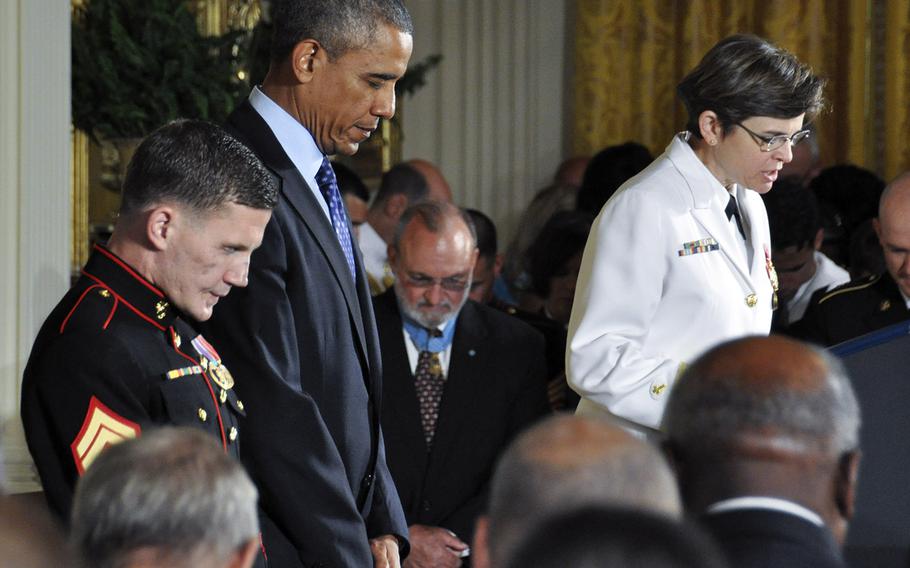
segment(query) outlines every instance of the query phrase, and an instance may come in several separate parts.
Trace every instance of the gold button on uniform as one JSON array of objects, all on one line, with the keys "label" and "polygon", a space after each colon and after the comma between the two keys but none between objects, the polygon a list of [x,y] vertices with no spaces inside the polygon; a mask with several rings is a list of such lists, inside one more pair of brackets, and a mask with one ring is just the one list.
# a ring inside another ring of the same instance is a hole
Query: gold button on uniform
[{"label": "gold button on uniform", "polygon": [[232,442],[236,440],[238,433],[236,427],[231,427],[229,433],[229,438]]},{"label": "gold button on uniform", "polygon": [[198,411],[198,416],[201,421],[204,422],[207,420],[207,413],[204,408],[199,408]]},{"label": "gold button on uniform", "polygon": [[244,411],[244,406],[242,402],[238,398],[237,403],[237,407],[240,411]]},{"label": "gold button on uniform", "polygon": [[219,395],[219,399],[222,404],[225,403],[225,402],[227,398],[227,394],[226,390],[222,389],[221,390]]},{"label": "gold button on uniform", "polygon": [[756,306],[757,302],[757,296],[754,294],[750,294],[746,296],[745,301],[748,307],[752,308]]}]

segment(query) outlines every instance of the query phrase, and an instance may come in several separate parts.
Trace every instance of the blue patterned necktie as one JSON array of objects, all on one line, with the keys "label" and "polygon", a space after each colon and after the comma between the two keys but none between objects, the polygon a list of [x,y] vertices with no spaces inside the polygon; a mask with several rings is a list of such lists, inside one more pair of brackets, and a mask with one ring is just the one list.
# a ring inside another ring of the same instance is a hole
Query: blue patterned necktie
[{"label": "blue patterned necktie", "polygon": [[351,233],[348,229],[346,213],[338,187],[335,174],[327,157],[324,157],[321,165],[316,175],[316,181],[328,206],[332,225],[345,256],[352,278],[356,282],[356,271]]}]

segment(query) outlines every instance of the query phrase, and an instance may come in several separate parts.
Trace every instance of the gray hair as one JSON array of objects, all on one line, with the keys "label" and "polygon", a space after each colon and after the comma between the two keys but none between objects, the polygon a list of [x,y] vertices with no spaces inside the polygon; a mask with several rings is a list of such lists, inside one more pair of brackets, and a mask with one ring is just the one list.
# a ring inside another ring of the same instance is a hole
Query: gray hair
[{"label": "gray hair", "polygon": [[450,203],[432,200],[425,200],[412,205],[406,209],[400,218],[395,231],[392,244],[395,249],[399,250],[401,238],[406,228],[414,218],[418,218],[424,227],[434,234],[449,228],[452,220],[458,218],[466,225],[476,248],[477,242],[477,235],[474,223],[470,216],[465,210]]},{"label": "gray hair", "polygon": [[83,553],[88,565],[97,568],[120,568],[137,549],[151,549],[170,566],[197,566],[201,558],[227,558],[259,533],[256,504],[257,491],[240,464],[225,453],[210,436],[197,429],[167,427],[144,433],[142,437],[118,444],[104,451],[88,469],[77,485],[71,519],[71,540]]},{"label": "gray hair", "polygon": [[675,479],[662,454],[654,447],[629,435],[616,425],[601,419],[571,415],[558,415],[542,421],[519,436],[501,457],[492,480],[489,508],[489,529],[490,557],[493,565],[502,565],[512,549],[541,518],[587,505],[629,506],[673,517],[680,517],[681,506]]},{"label": "gray hair", "polygon": [[378,25],[387,24],[406,34],[413,34],[413,26],[409,13],[401,0],[274,0],[272,7],[272,20],[274,25],[271,49],[271,61],[279,61],[288,56],[299,42],[308,39],[314,39],[322,45],[331,59],[337,59],[352,49],[368,47],[375,38]]},{"label": "gray hair", "polygon": [[[846,370],[839,360],[822,349],[802,343],[798,344],[807,356],[819,358],[820,365],[812,365],[811,370],[819,369],[822,374],[813,388],[789,387],[784,375],[776,382],[764,381],[765,388],[755,388],[760,371],[748,363],[719,364],[727,349],[744,341],[756,341],[756,337],[724,343],[709,351],[687,370],[675,386],[665,411],[663,427],[672,446],[683,450],[692,449],[707,453],[725,453],[744,440],[754,445],[796,453],[815,451],[834,457],[857,448],[859,442],[860,410]],[[782,341],[762,337],[759,341]]]}]

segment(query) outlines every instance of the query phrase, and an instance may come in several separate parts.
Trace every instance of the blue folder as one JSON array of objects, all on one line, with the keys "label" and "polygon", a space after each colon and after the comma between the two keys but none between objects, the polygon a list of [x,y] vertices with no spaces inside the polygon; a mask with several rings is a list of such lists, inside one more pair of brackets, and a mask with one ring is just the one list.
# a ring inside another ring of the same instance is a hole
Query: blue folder
[{"label": "blue folder", "polygon": [[862,456],[854,517],[850,524],[845,553],[851,568],[907,568],[910,564],[910,320],[871,333],[830,348],[844,363],[851,377],[862,412],[861,446]]}]

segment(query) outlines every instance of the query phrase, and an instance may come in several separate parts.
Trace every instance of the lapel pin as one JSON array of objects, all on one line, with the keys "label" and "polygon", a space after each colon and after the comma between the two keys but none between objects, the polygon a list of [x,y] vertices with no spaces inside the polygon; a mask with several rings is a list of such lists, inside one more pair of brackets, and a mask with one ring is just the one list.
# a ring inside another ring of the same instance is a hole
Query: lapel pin
[{"label": "lapel pin", "polygon": [[468,352],[468,354],[470,357],[474,357],[476,355],[476,351],[474,349],[470,349]]}]

